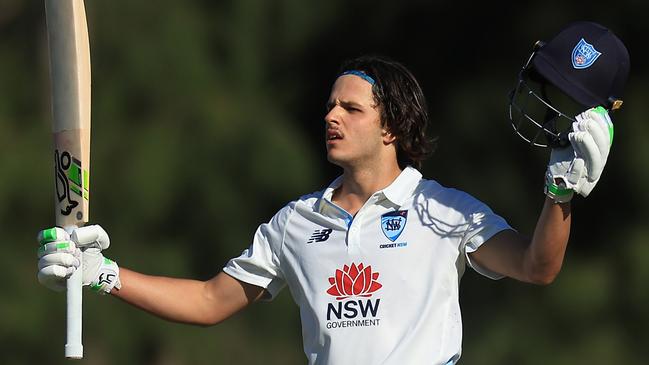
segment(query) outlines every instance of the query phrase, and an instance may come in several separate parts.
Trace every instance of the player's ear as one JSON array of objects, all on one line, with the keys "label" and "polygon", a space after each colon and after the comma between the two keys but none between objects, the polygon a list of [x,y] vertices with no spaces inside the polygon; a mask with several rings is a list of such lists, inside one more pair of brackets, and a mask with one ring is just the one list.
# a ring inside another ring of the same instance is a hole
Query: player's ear
[{"label": "player's ear", "polygon": [[383,144],[388,145],[393,143],[398,139],[393,134],[389,132],[384,130],[381,134],[383,137]]},{"label": "player's ear", "polygon": [[394,143],[396,140],[396,136],[393,135],[387,128],[388,127],[384,127],[381,134],[383,139],[383,143],[386,145],[388,145]]}]

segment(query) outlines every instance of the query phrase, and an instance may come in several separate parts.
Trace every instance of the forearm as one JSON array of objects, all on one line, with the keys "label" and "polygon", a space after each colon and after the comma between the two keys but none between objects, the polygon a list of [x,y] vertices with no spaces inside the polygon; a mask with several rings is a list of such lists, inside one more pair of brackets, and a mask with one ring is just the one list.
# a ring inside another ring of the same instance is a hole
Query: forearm
[{"label": "forearm", "polygon": [[525,253],[524,260],[525,270],[530,281],[535,283],[546,284],[552,282],[561,269],[569,237],[570,231],[571,218],[570,203],[557,204],[547,197],[536,226],[532,240]]},{"label": "forearm", "polygon": [[120,277],[122,285],[120,290],[114,290],[110,293],[128,303],[144,310],[159,317],[172,321],[192,324],[205,325],[216,324],[245,306],[249,302],[240,300],[234,302],[225,298],[220,298],[212,289],[215,285],[216,278],[206,282],[202,281],[145,275],[120,267]]}]

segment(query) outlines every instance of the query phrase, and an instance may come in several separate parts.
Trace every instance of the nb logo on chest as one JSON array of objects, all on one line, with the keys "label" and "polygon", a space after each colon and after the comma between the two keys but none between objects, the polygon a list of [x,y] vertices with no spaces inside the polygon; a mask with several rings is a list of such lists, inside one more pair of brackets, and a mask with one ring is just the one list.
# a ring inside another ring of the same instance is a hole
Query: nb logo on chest
[{"label": "nb logo on chest", "polygon": [[307,242],[308,244],[310,243],[319,242],[323,242],[329,239],[330,235],[331,234],[333,230],[331,229],[323,229],[319,230],[315,230],[313,234],[312,234]]}]

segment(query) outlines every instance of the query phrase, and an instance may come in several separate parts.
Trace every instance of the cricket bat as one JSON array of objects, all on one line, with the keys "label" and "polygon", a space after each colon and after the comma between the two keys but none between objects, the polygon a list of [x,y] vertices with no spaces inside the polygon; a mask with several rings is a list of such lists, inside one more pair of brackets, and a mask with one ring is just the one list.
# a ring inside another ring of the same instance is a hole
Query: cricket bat
[{"label": "cricket bat", "polygon": [[[91,76],[89,41],[84,4],[83,0],[45,0],[46,17],[50,60],[51,94],[53,121],[55,184],[55,209],[56,225],[65,228],[69,233],[88,222],[89,214],[89,192]],[[79,359],[83,357],[82,334],[82,268],[81,265],[67,281],[67,336],[64,355],[68,358]]]}]

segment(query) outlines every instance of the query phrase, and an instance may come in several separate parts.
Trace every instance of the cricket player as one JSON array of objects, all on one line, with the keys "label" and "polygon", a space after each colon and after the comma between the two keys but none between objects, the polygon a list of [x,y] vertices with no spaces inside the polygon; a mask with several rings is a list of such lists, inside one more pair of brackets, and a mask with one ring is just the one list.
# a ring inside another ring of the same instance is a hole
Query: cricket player
[{"label": "cricket player", "polygon": [[[58,227],[41,231],[38,280],[49,288],[60,289],[82,259],[84,284],[101,293],[108,293],[153,314],[172,321],[203,325],[217,324],[258,300],[271,300],[286,286],[299,307],[302,325],[303,347],[309,364],[457,364],[461,353],[462,325],[458,291],[460,280],[467,266],[492,279],[508,277],[525,282],[544,285],[552,282],[560,271],[568,241],[571,218],[570,201],[574,193],[587,196],[598,181],[606,161],[612,141],[609,96],[618,101],[617,91],[603,99],[586,89],[586,94],[591,94],[584,111],[574,118],[563,145],[556,141],[545,175],[545,200],[531,239],[515,231],[505,220],[473,196],[422,177],[418,169],[431,150],[432,142],[426,135],[428,116],[423,92],[413,75],[402,64],[379,57],[363,57],[346,62],[332,86],[324,119],[327,160],[341,168],[343,174],[320,191],[302,196],[286,205],[257,229],[248,248],[238,257],[231,259],[217,275],[206,281],[150,276],[127,269],[102,256],[109,243],[108,235],[100,226],[91,226],[96,238],[93,242],[79,242]],[[524,66],[551,79],[549,69],[556,51],[568,58],[576,48],[578,66],[609,62],[610,52],[598,37],[591,37],[594,25],[583,24],[569,29],[593,48],[584,47],[574,36],[550,42],[532,56],[537,60]],[[558,140],[565,137],[543,124]]]}]

